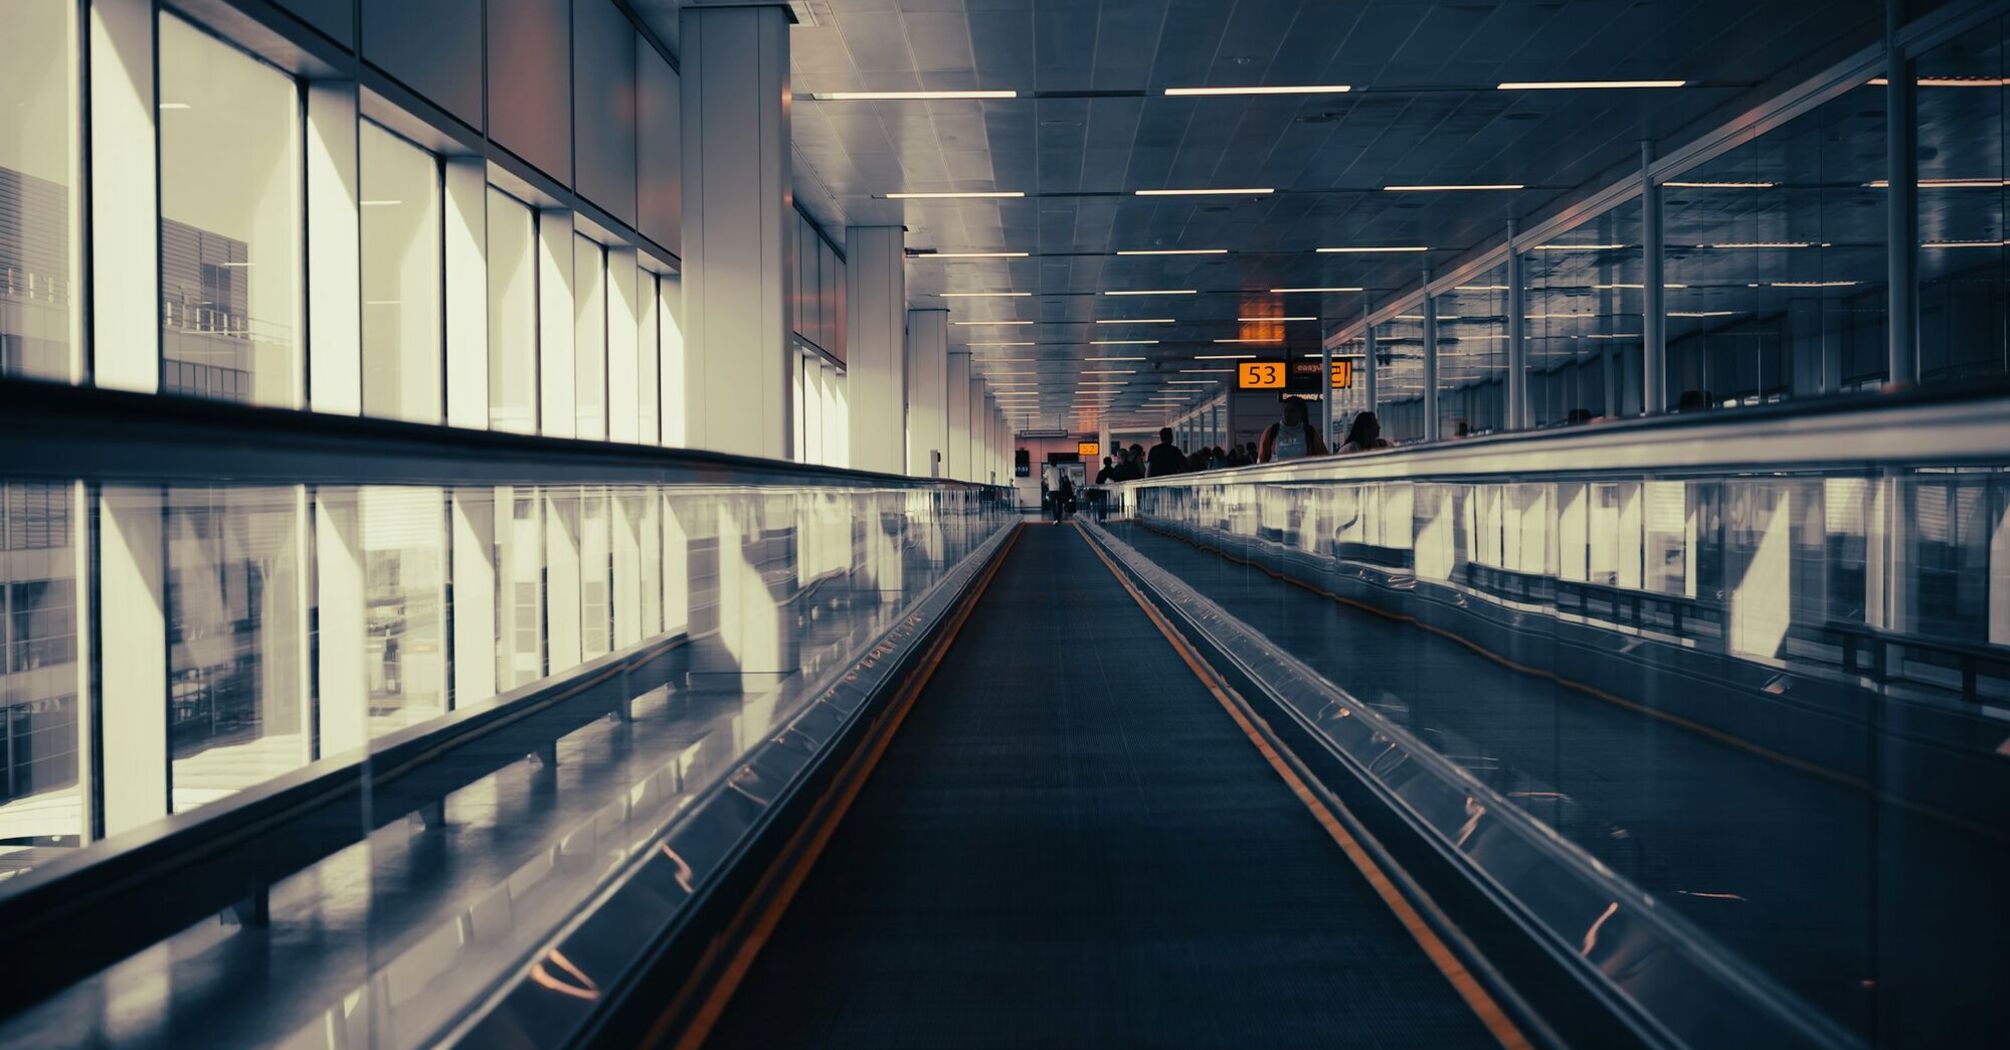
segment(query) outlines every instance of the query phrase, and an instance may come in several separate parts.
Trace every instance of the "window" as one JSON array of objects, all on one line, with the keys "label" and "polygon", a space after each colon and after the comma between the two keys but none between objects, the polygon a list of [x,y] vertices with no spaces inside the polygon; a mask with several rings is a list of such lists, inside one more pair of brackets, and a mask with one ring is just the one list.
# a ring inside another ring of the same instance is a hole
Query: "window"
[{"label": "window", "polygon": [[1917,62],[1920,84],[1916,95],[1919,147],[1919,379],[1924,385],[1949,385],[1996,379],[2010,372],[2010,309],[2006,309],[2006,282],[2010,282],[2010,161],[2010,102],[2002,85],[2010,67],[2004,42],[2010,37],[2010,20],[1995,20],[1935,48]]},{"label": "window", "polygon": [[[78,835],[86,823],[78,779],[79,763],[76,578],[68,486],[36,484],[0,484],[0,843],[46,835]],[[37,801],[25,807],[6,804],[30,797]]]},{"label": "window", "polygon": [[492,429],[522,433],[535,433],[538,420],[538,329],[535,251],[537,238],[535,214],[530,207],[491,187],[488,192],[489,353],[490,419]]},{"label": "window", "polygon": [[576,410],[574,436],[583,439],[604,439],[608,436],[606,251],[601,245],[587,238],[575,235],[573,255],[575,319],[574,391]]},{"label": "window", "polygon": [[445,502],[439,489],[412,487],[366,487],[359,492],[365,599],[365,675],[372,737],[446,712],[446,664],[444,592]]},{"label": "window", "polygon": [[366,415],[438,424],[442,418],[442,312],[440,174],[438,158],[365,120],[360,138],[363,408]]},{"label": "window", "polygon": [[159,38],[162,348],[162,392],[293,408],[301,402],[300,327],[301,203],[299,104],[297,86],[288,75],[169,15],[161,16]]},{"label": "window", "polygon": [[77,365],[78,253],[75,165],[77,116],[76,91],[75,3],[64,0],[33,0],[9,5],[4,17],[7,32],[0,34],[0,98],[13,104],[0,104],[0,374],[69,380]]}]

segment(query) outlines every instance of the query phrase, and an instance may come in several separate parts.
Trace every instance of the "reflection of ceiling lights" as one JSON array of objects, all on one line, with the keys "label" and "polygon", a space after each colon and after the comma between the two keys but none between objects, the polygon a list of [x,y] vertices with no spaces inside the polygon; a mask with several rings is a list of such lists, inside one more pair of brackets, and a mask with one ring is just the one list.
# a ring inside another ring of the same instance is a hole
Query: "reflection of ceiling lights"
[{"label": "reflection of ceiling lights", "polygon": [[897,90],[893,91],[844,91],[812,93],[811,97],[820,101],[911,101],[973,99],[1009,99],[1017,97],[1017,92],[1012,90]]},{"label": "reflection of ceiling lights", "polygon": [[1333,85],[1285,85],[1230,87],[1178,87],[1165,89],[1164,94],[1168,96],[1217,96],[1346,93],[1351,91],[1351,85],[1337,84]]},{"label": "reflection of ceiling lights", "polygon": [[1275,192],[1274,188],[1234,188],[1204,189],[1142,189],[1134,191],[1136,196],[1158,196],[1251,195],[1268,195]]},{"label": "reflection of ceiling lights", "polygon": [[1680,88],[1687,84],[1687,80],[1612,80],[1608,81],[1556,81],[1502,82],[1497,85],[1497,90],[1509,91],[1522,90],[1624,89],[1667,88]]},{"label": "reflection of ceiling lights", "polygon": [[920,200],[943,199],[1007,199],[1024,198],[1024,191],[929,191],[927,192],[895,192],[884,194],[883,199],[894,200],[916,199]]},{"label": "reflection of ceiling lights", "polygon": [[1472,191],[1510,191],[1521,190],[1526,187],[1521,184],[1411,184],[1407,185],[1389,185],[1381,188],[1388,192],[1449,192]]}]

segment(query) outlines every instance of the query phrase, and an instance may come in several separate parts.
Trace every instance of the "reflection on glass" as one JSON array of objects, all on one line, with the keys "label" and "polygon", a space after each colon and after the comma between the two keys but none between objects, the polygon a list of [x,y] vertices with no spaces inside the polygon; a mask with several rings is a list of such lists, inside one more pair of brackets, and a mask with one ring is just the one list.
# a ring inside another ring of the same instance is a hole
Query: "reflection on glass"
[{"label": "reflection on glass", "polygon": [[1640,203],[1636,198],[1525,253],[1525,335],[1529,368],[1530,421],[1533,427],[1555,427],[1641,413],[1645,286]]},{"label": "reflection on glass", "polygon": [[1666,252],[1668,384],[1673,409],[1687,411],[1829,395],[1876,385],[1885,379],[1885,132],[1883,87],[1867,84],[1668,181],[1663,192]]},{"label": "reflection on glass", "polygon": [[372,736],[446,712],[446,659],[444,601],[444,500],[438,489],[369,487],[359,493],[365,584],[365,676]]},{"label": "reflection on glass", "polygon": [[163,392],[293,408],[300,402],[299,342],[301,229],[298,90],[289,75],[165,13],[159,18],[159,78]]},{"label": "reflection on glass", "polygon": [[297,496],[291,488],[174,488],[167,495],[167,574],[164,603],[167,616],[172,809],[178,813],[260,782],[303,764],[310,754],[303,659],[305,654]]},{"label": "reflection on glass", "polygon": [[1506,427],[1506,389],[1508,365],[1507,316],[1508,312],[1507,269],[1505,264],[1470,282],[1438,297],[1439,325],[1438,390],[1440,421],[1448,436],[1461,437],[1498,432]]},{"label": "reflection on glass", "polygon": [[0,155],[0,374],[69,380],[75,362],[78,267],[75,232],[76,53],[75,4],[62,0],[28,0],[7,6],[0,23]]},{"label": "reflection on glass", "polygon": [[13,867],[8,854],[29,850],[40,841],[74,844],[86,825],[80,792],[76,556],[69,484],[0,484],[0,874]]},{"label": "reflection on glass", "polygon": [[579,539],[581,614],[581,656],[588,660],[607,654],[613,648],[613,576],[614,572],[608,492],[604,489],[588,488],[579,497]]},{"label": "reflection on glass", "polygon": [[440,182],[438,158],[366,120],[360,132],[363,397],[365,414],[435,424],[442,418],[442,315]]},{"label": "reflection on glass", "polygon": [[575,235],[573,263],[575,323],[575,367],[576,437],[583,439],[603,439],[607,437],[608,378],[606,252],[602,246],[586,237]]},{"label": "reflection on glass", "polygon": [[1376,362],[1378,385],[1378,413],[1382,426],[1382,436],[1396,445],[1425,440],[1423,404],[1424,393],[1423,338],[1420,311],[1401,315],[1377,327]]},{"label": "reflection on glass", "polygon": [[490,422],[493,429],[521,433],[535,433],[538,424],[537,293],[535,264],[536,216],[530,207],[491,186],[487,192],[488,210],[489,390]]},{"label": "reflection on glass", "polygon": [[543,677],[545,663],[544,596],[543,592],[544,548],[538,493],[534,488],[504,486],[496,490],[495,552],[493,556],[496,584],[496,681],[498,691],[507,691]]},{"label": "reflection on glass", "polygon": [[2010,278],[2010,229],[2006,229],[2006,194],[2010,194],[2010,162],[2005,162],[2010,130],[2005,38],[2010,22],[1998,18],[1933,49],[1915,63],[1920,85],[1916,91],[1919,150],[1919,379],[1924,384],[1954,384],[2010,374],[2010,334],[2006,333],[2005,281]]}]

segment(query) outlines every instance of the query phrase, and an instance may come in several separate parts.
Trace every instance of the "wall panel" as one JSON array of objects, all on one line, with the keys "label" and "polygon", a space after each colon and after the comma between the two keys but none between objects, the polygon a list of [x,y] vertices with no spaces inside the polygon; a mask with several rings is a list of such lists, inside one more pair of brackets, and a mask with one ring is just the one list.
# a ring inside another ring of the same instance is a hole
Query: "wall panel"
[{"label": "wall panel", "polygon": [[473,127],[482,127],[482,0],[363,0],[362,26],[363,56],[384,72]]},{"label": "wall panel", "polygon": [[494,141],[563,183],[572,184],[571,143],[571,31],[568,0],[491,0],[488,21],[487,56],[493,74],[489,79],[490,136]]},{"label": "wall panel", "polygon": [[615,217],[631,225],[637,223],[636,194],[637,35],[624,14],[609,0],[576,0],[573,31],[573,125],[575,130],[576,190]]},{"label": "wall panel", "polygon": [[647,41],[637,40],[637,208],[640,231],[673,252],[681,253],[682,199],[681,170],[681,82],[679,76]]}]

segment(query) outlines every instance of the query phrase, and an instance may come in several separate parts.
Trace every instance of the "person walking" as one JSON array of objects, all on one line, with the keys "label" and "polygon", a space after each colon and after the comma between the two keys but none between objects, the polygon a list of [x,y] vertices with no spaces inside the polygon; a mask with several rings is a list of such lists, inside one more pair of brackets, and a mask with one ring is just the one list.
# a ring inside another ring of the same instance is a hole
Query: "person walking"
[{"label": "person walking", "polygon": [[1308,421],[1305,400],[1295,397],[1285,397],[1282,403],[1283,414],[1280,422],[1271,424],[1262,434],[1259,444],[1259,462],[1266,463],[1281,460],[1328,455],[1328,450],[1314,427]]},{"label": "person walking", "polygon": [[1075,495],[1073,484],[1066,469],[1056,469],[1056,483],[1052,489],[1054,512],[1054,523],[1058,525],[1064,521]]},{"label": "person walking", "polygon": [[1373,411],[1364,411],[1357,414],[1351,422],[1346,439],[1338,451],[1341,455],[1392,447],[1390,442],[1382,437],[1378,418]]},{"label": "person walking", "polygon": [[1178,474],[1186,470],[1186,458],[1173,442],[1174,432],[1170,427],[1159,430],[1159,443],[1150,450],[1147,461],[1148,476],[1153,478]]}]

